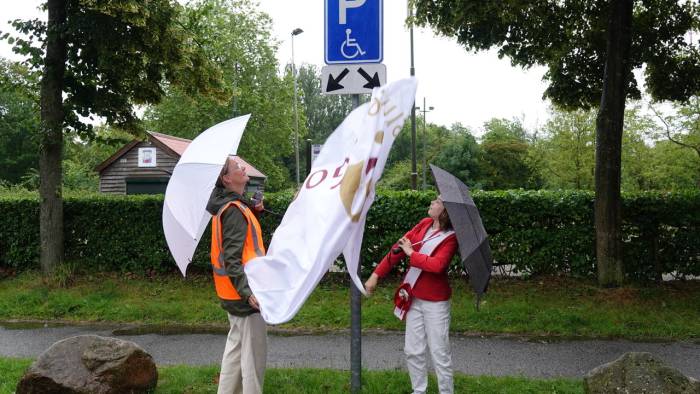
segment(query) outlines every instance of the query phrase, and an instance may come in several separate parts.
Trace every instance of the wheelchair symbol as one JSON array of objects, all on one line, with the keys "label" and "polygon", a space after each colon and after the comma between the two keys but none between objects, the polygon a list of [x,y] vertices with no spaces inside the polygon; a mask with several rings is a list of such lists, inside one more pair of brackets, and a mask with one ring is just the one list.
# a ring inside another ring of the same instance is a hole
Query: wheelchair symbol
[{"label": "wheelchair symbol", "polygon": [[[358,43],[356,39],[350,37],[351,29],[346,29],[346,39],[341,45],[341,52],[344,57],[348,59],[352,59],[360,55],[364,55],[366,52],[362,50]],[[349,47],[355,49],[351,52],[345,52]]]}]

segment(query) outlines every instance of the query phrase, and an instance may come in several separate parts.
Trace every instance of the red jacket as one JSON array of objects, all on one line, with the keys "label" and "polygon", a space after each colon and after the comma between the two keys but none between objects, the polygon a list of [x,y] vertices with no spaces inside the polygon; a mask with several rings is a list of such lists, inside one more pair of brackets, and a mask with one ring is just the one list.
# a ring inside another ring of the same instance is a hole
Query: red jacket
[{"label": "red jacket", "polygon": [[[451,296],[451,290],[448,280],[447,271],[451,260],[457,249],[456,237],[453,233],[435,248],[430,256],[418,252],[423,244],[414,245],[414,251],[409,259],[410,266],[423,269],[413,288],[413,295],[417,298],[429,301],[442,301],[449,300]],[[379,263],[374,272],[381,278],[385,277],[397,263],[401,261],[406,255],[403,251],[396,254],[390,251]],[[420,242],[433,223],[432,218],[424,218],[404,236],[413,243]],[[396,243],[391,249],[398,248]]]}]

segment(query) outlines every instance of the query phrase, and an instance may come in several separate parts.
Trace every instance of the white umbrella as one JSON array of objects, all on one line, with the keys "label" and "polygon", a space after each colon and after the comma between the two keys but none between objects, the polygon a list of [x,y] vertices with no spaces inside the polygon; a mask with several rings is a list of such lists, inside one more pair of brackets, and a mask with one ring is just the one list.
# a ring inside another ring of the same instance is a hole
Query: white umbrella
[{"label": "white umbrella", "polygon": [[198,243],[212,216],[205,209],[219,174],[229,155],[235,155],[250,114],[222,122],[206,130],[193,140],[187,148],[178,162],[169,181],[166,191],[163,210],[163,229],[169,249],[182,273],[185,277],[187,266],[191,261]]}]

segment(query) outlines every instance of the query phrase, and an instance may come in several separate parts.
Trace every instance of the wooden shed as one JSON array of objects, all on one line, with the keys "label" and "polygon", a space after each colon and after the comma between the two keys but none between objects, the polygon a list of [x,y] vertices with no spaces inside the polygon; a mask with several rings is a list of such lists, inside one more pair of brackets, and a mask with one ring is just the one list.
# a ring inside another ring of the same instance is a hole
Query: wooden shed
[{"label": "wooden shed", "polygon": [[[165,193],[168,181],[176,164],[191,141],[190,140],[150,131],[146,140],[135,140],[127,144],[94,169],[99,172],[100,184],[100,192],[111,194],[152,194]],[[263,190],[266,176],[239,156],[233,158],[241,165],[245,166],[250,179],[247,189],[251,193],[257,190]]]}]

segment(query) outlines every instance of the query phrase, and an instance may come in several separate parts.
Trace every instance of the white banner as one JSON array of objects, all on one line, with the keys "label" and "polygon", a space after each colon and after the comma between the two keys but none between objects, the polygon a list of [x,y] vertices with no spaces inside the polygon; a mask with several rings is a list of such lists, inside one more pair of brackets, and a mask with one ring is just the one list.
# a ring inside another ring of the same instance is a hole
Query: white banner
[{"label": "white banner", "polygon": [[286,212],[270,243],[267,255],[248,262],[244,267],[251,290],[258,300],[264,320],[271,324],[283,323],[293,318],[340,253],[344,253],[348,272],[356,286],[364,293],[364,288],[357,272],[366,216],[375,196],[375,185],[381,176],[391,147],[414,103],[417,82],[414,77],[395,82],[374,90],[371,100],[353,111],[326,141],[309,175]]}]

